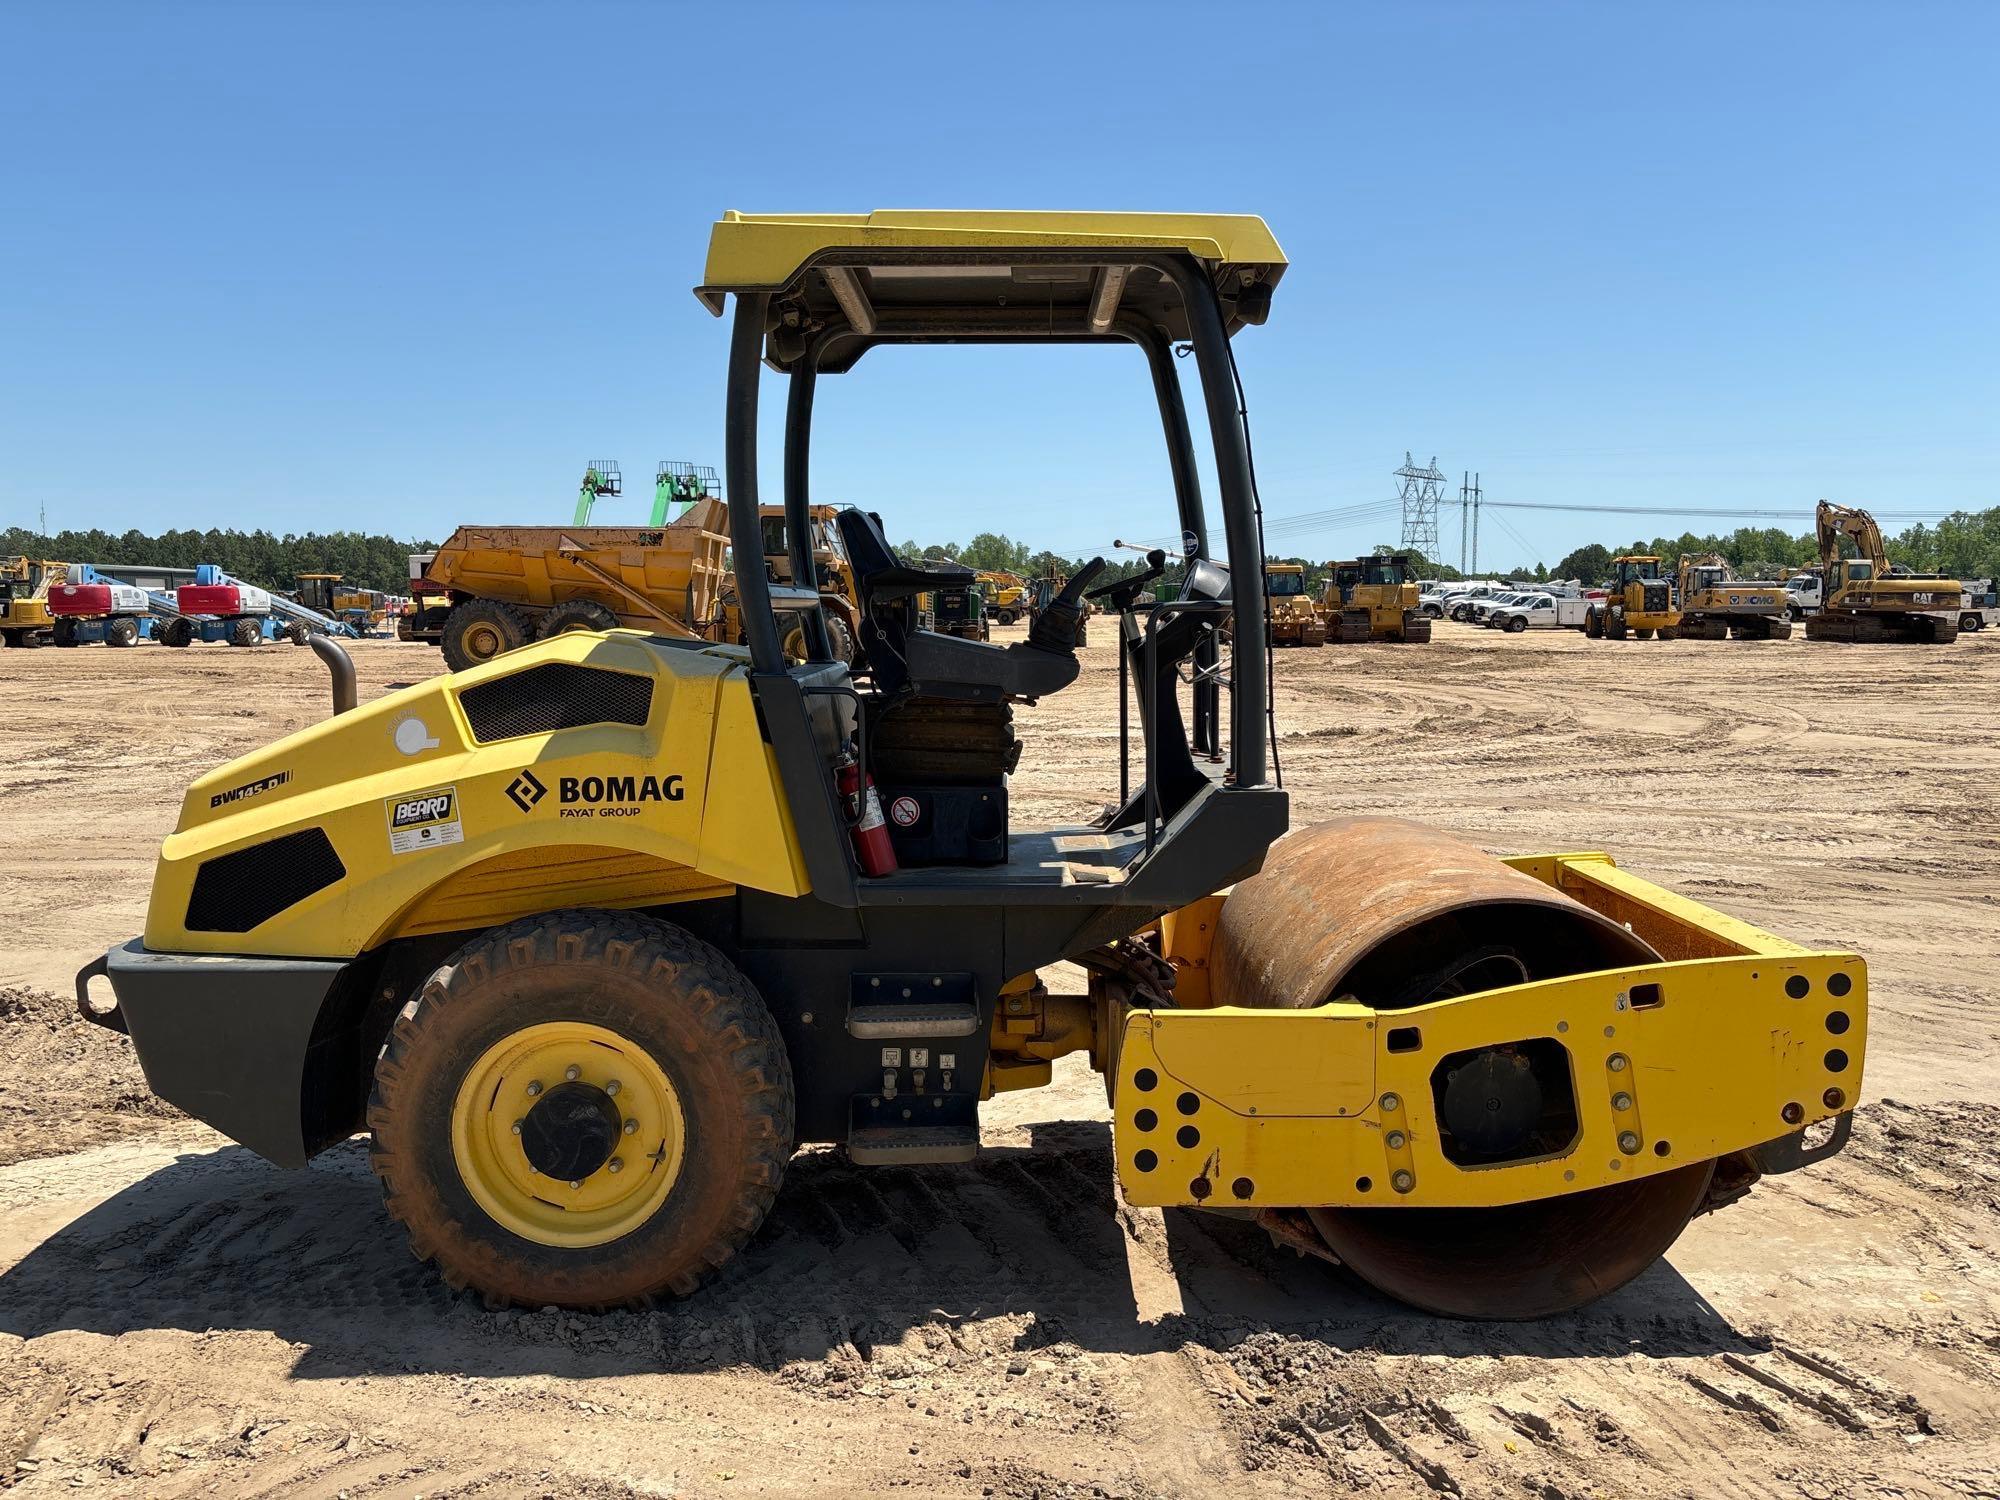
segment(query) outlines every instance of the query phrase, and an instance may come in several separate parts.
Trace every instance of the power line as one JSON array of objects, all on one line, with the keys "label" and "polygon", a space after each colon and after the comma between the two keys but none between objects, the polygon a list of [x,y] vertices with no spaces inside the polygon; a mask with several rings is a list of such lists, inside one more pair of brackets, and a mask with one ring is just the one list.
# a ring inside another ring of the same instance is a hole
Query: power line
[{"label": "power line", "polygon": [[[1797,510],[1770,510],[1743,508],[1724,509],[1675,506],[1628,506],[1577,503],[1488,501],[1483,504],[1489,508],[1610,514],[1693,516],[1728,519],[1797,518],[1803,513]],[[1922,520],[1942,515],[1944,510],[1935,509],[1906,511],[1880,510],[1872,512],[1878,519]]]}]

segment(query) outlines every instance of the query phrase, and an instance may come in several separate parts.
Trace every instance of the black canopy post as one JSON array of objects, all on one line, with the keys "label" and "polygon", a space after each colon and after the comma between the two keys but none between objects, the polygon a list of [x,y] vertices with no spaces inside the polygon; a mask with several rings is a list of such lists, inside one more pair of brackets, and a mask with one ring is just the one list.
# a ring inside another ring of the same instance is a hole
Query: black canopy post
[{"label": "black canopy post", "polygon": [[758,404],[763,339],[769,296],[765,293],[737,293],[731,336],[726,399],[725,460],[735,578],[743,628],[755,668],[760,672],[782,672],[785,663],[764,568],[745,562],[761,562],[763,553],[757,468]]}]

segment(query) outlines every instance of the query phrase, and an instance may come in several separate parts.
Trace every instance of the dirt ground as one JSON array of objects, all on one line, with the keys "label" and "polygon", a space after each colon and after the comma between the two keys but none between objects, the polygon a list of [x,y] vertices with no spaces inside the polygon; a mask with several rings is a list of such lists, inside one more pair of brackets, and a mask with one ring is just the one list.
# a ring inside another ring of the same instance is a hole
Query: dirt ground
[{"label": "dirt ground", "polygon": [[[1442,1322],[1387,1303],[1227,1219],[1126,1208],[1114,1192],[1101,1084],[1070,1058],[1052,1088],[990,1104],[982,1160],[964,1168],[854,1170],[830,1150],[800,1154],[767,1226],[714,1287],[657,1314],[492,1313],[446,1291],[402,1248],[355,1142],[284,1173],[150,1100],[122,1039],[74,1021],[66,995],[78,965],[142,927],[152,859],[190,776],[325,713],[325,672],[292,648],[0,653],[0,844],[0,1486],[27,1494],[397,1496],[811,1493],[1032,1496],[1310,1495],[1959,1497],[2000,1494],[2000,983],[2000,637],[1936,648],[1586,640],[1441,626],[1434,644],[1289,651],[1277,659],[1279,747],[1296,821],[1369,810],[1424,818],[1497,850],[1608,848],[1633,869],[1805,943],[1854,947],[1870,960],[1873,1008],[1865,1099],[1848,1152],[1692,1225],[1663,1264],[1582,1314],[1527,1326]],[[1086,815],[1116,788],[1115,656],[1101,629],[1081,683],[1020,717],[1027,750],[1014,789],[1017,822]],[[368,641],[354,647],[365,699],[440,669],[432,649]]]}]

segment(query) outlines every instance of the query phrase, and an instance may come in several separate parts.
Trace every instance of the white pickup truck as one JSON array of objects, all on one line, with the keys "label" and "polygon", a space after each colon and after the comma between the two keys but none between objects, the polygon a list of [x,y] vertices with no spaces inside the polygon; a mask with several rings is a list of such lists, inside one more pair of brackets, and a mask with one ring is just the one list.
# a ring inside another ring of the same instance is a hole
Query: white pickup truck
[{"label": "white pickup truck", "polygon": [[1494,608],[1485,622],[1489,627],[1515,633],[1534,628],[1583,628],[1590,601],[1583,598],[1554,598],[1544,595],[1519,604]]}]

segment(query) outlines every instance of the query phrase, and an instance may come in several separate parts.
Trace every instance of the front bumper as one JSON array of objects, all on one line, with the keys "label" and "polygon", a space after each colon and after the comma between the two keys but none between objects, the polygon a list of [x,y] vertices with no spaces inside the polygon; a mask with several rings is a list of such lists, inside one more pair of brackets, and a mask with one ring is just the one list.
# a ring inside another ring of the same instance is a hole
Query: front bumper
[{"label": "front bumper", "polygon": [[[280,1166],[303,1166],[320,1143],[307,1139],[309,1057],[325,1000],[348,965],[340,961],[151,952],[136,937],[86,966],[76,976],[76,1002],[83,1019],[130,1036],[152,1092]],[[115,1000],[108,1008],[94,1004],[88,989],[92,978],[109,981]]]}]

